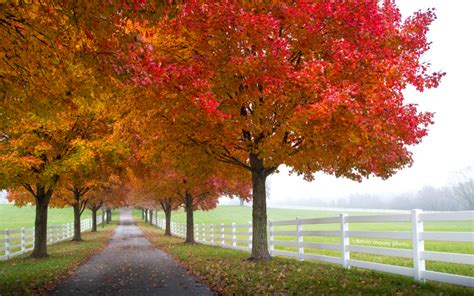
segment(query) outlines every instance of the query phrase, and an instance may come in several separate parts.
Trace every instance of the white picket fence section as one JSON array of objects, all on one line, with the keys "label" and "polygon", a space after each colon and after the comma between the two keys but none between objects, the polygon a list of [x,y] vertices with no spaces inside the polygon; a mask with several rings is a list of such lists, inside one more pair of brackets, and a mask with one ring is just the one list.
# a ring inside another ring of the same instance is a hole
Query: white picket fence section
[{"label": "white picket fence section", "polygon": [[[425,260],[461,264],[474,265],[474,254],[465,254],[425,251],[424,246],[424,241],[437,241],[474,243],[474,232],[430,232],[424,231],[424,222],[470,221],[474,223],[474,211],[444,212],[426,212],[416,209],[407,214],[391,214],[360,216],[348,216],[345,212],[335,217],[273,221],[268,222],[269,251],[271,255],[291,257],[301,260],[310,260],[327,262],[341,265],[345,268],[355,267],[368,269],[412,277],[417,281],[430,280],[464,286],[474,287],[474,277],[425,270]],[[244,224],[225,224],[195,225],[195,240],[200,243],[242,250],[251,251],[252,241],[252,222]],[[412,231],[351,231],[349,225],[353,223],[386,223],[389,222],[410,222]],[[406,267],[351,259],[352,252],[404,258],[411,258],[413,262],[413,267]],[[412,242],[412,249],[406,249],[366,246],[350,244],[350,238],[386,239],[393,240],[404,240]],[[186,224],[171,222],[171,234],[184,238],[186,234]],[[305,249],[315,249],[336,250],[340,251],[340,257],[305,253]],[[339,224],[339,230],[304,230],[304,225]],[[340,243],[305,242],[305,237],[335,237],[340,238]],[[164,230],[166,221],[154,215],[151,223]],[[295,241],[281,241],[275,240],[275,236],[293,236]],[[295,247],[298,252],[276,250],[275,246]],[[276,230],[280,226],[295,226],[294,230]]]},{"label": "white picket fence section", "polygon": [[[0,261],[4,260],[8,260],[14,257],[28,252],[33,250],[35,237],[34,234],[34,228],[22,228],[20,229],[6,229],[0,232],[0,246],[3,244],[3,247],[0,247],[0,254]],[[48,226],[47,237],[47,244],[50,245],[72,238],[74,235],[74,225],[72,222],[65,224]],[[88,218],[81,220],[81,233],[92,228],[92,218]],[[102,218],[99,214],[97,217],[97,224],[102,223]]]}]

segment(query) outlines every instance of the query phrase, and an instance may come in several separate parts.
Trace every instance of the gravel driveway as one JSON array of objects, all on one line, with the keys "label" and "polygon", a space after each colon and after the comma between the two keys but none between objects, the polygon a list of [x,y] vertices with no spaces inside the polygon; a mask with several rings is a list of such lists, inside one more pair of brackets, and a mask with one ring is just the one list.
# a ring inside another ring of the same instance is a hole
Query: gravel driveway
[{"label": "gravel driveway", "polygon": [[144,237],[143,233],[135,224],[132,218],[130,209],[120,209],[120,223],[117,227],[114,235],[106,248],[100,253],[94,256],[87,262],[76,270],[72,276],[63,279],[48,295],[173,295],[212,295],[211,291],[197,279],[190,274],[165,253],[155,247]]}]

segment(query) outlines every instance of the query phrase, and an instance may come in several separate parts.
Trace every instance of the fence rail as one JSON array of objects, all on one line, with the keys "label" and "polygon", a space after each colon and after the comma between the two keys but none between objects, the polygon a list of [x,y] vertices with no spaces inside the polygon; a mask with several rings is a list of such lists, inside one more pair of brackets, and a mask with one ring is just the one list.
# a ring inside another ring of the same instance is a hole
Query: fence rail
[{"label": "fence rail", "polygon": [[[343,213],[335,217],[273,221],[268,221],[268,242],[270,254],[295,258],[299,260],[310,260],[327,262],[341,265],[346,268],[355,267],[413,277],[417,281],[430,280],[464,286],[474,287],[474,277],[425,270],[425,260],[450,263],[474,265],[474,255],[442,252],[425,251],[424,241],[465,242],[474,244],[474,232],[430,232],[424,231],[424,222],[474,221],[474,211],[450,212],[424,212],[420,210],[413,210],[409,213],[360,216],[349,216]],[[195,240],[200,243],[242,250],[251,251],[252,241],[252,223],[243,224],[194,224]],[[349,231],[349,223],[383,223],[385,222],[410,222],[411,227],[410,231]],[[376,247],[351,244],[349,238],[368,238],[409,240],[412,244],[411,249]],[[414,267],[406,267],[352,259],[351,252],[384,256],[407,258],[411,259]],[[339,238],[340,243],[305,242],[304,237],[320,236]],[[186,224],[171,222],[171,234],[184,238],[186,234]],[[338,225],[339,230],[304,230],[305,225],[334,224]],[[305,249],[319,249],[340,251],[340,256],[334,256],[314,254],[305,254]],[[154,226],[164,229],[167,222],[155,215],[151,222]],[[274,236],[286,236],[294,237],[294,241],[277,241]],[[276,250],[274,246],[294,247],[298,251]],[[295,226],[294,230],[275,230],[281,226]]]},{"label": "fence rail", "polygon": [[[34,232],[34,228],[22,228],[20,229],[6,229],[0,232],[0,247],[0,255],[0,261],[8,260],[14,257],[28,252],[33,250],[35,237]],[[72,238],[74,235],[74,225],[71,221],[71,223],[56,225],[52,225],[48,226],[47,235],[47,244],[50,245]],[[92,218],[88,218],[81,220],[81,232],[88,230],[92,228]],[[102,223],[102,216],[97,216],[97,224]]]}]

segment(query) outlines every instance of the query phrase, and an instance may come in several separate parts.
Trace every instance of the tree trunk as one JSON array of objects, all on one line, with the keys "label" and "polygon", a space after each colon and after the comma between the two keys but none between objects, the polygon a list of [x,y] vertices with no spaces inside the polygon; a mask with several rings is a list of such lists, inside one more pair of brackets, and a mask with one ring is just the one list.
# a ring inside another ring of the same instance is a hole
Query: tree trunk
[{"label": "tree trunk", "polygon": [[148,223],[148,209],[145,209],[145,222]]},{"label": "tree trunk", "polygon": [[35,258],[42,258],[48,256],[47,251],[47,227],[48,211],[48,207],[50,196],[44,192],[44,188],[40,187],[37,191],[35,198],[36,202],[35,231],[34,249],[30,257]]},{"label": "tree trunk", "polygon": [[244,206],[244,199],[240,198],[239,200],[240,202],[240,206]]},{"label": "tree trunk", "polygon": [[185,201],[186,221],[186,238],[185,242],[188,243],[195,243],[194,236],[194,228],[193,207],[193,199],[191,193],[187,192],[186,190]]},{"label": "tree trunk", "polygon": [[98,208],[94,207],[91,208],[92,214],[92,228],[91,232],[97,232],[97,212]]},{"label": "tree trunk", "polygon": [[74,215],[74,236],[72,240],[73,241],[82,241],[81,236],[81,221],[80,204],[78,201],[77,203],[73,205]]},{"label": "tree trunk", "polygon": [[145,220],[145,211],[146,210],[142,209],[142,220]]},{"label": "tree trunk", "polygon": [[73,204],[74,222],[74,235],[72,241],[81,241],[81,220],[80,222],[81,214],[81,201],[80,203],[81,195],[80,190],[77,190],[75,187],[72,192],[75,203]]},{"label": "tree trunk", "polygon": [[150,209],[150,216],[149,223],[152,224],[153,224],[153,209]]},{"label": "tree trunk", "polygon": [[106,209],[107,223],[111,223],[112,219],[112,209],[110,208],[108,208]]},{"label": "tree trunk", "polygon": [[171,225],[171,208],[166,208],[165,210],[164,208],[166,224],[165,229],[165,235],[170,236],[171,236],[171,229],[170,231]]},{"label": "tree trunk", "polygon": [[270,260],[271,257],[268,250],[267,233],[267,220],[266,197],[266,191],[265,184],[267,175],[264,168],[263,161],[256,154],[250,153],[250,162],[252,170],[253,199],[252,216],[252,225],[253,227],[251,260]]},{"label": "tree trunk", "polygon": [[106,227],[105,226],[105,221],[106,223],[105,219],[106,221],[105,216],[105,211],[102,207],[102,213],[101,211],[102,219],[102,228]]}]

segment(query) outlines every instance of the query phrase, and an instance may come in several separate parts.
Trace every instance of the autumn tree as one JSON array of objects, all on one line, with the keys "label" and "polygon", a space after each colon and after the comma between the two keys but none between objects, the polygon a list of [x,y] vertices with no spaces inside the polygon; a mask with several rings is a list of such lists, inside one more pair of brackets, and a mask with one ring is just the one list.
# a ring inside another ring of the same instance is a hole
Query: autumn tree
[{"label": "autumn tree", "polygon": [[413,162],[409,146],[420,143],[432,121],[432,114],[418,111],[417,106],[406,102],[403,91],[407,86],[414,86],[418,91],[437,86],[443,73],[429,73],[429,64],[422,61],[422,56],[430,47],[425,35],[435,17],[434,10],[418,12],[404,20],[394,2],[364,1],[239,1],[188,1],[156,25],[137,22],[127,28],[136,36],[132,48],[136,53],[129,56],[128,65],[121,70],[125,73],[133,73],[132,82],[151,91],[155,95],[136,98],[135,106],[151,116],[162,118],[182,141],[201,149],[221,162],[239,167],[251,173],[253,188],[253,238],[251,259],[270,259],[267,244],[266,179],[284,164],[310,181],[318,171],[359,181],[374,175],[385,179]]}]

